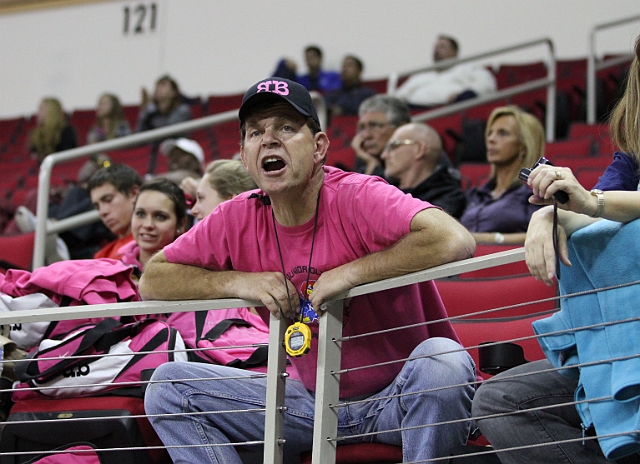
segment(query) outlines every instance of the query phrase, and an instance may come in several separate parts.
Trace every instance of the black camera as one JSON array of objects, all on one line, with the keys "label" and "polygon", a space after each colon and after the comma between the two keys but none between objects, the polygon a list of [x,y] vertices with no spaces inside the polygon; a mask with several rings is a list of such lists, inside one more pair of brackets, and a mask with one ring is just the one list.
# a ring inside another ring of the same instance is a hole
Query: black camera
[{"label": "black camera", "polygon": [[[549,160],[542,156],[531,168],[522,168],[519,174],[519,179],[526,183],[528,180],[530,174],[534,169],[540,165],[547,165],[554,166]],[[568,194],[565,192],[560,190],[554,194],[554,198],[559,202],[565,204],[568,200]]]}]

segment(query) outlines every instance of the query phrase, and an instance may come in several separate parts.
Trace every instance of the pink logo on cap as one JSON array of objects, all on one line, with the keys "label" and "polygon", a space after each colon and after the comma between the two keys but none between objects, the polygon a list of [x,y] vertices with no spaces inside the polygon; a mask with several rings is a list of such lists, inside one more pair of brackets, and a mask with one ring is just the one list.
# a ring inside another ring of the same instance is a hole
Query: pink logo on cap
[{"label": "pink logo on cap", "polygon": [[288,83],[280,81],[273,80],[267,81],[259,83],[257,87],[257,92],[267,92],[276,93],[280,95],[285,96],[289,94]]}]

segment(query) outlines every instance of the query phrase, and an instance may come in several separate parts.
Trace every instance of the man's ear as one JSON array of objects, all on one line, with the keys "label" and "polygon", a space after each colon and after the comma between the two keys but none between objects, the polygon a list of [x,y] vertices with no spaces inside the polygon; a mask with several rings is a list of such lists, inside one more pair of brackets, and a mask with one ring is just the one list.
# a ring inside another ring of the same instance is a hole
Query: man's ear
[{"label": "man's ear", "polygon": [[326,159],[326,157],[330,143],[327,135],[323,132],[319,132],[314,137],[315,141],[314,160],[324,162]]},{"label": "man's ear", "polygon": [[240,159],[243,165],[248,172],[247,162],[246,164],[244,148],[241,144],[240,151]]},{"label": "man's ear", "polygon": [[427,146],[424,142],[420,141],[419,140],[416,144],[418,148],[418,150],[415,156],[414,157],[416,160],[421,159],[427,156],[427,151],[428,147]]}]

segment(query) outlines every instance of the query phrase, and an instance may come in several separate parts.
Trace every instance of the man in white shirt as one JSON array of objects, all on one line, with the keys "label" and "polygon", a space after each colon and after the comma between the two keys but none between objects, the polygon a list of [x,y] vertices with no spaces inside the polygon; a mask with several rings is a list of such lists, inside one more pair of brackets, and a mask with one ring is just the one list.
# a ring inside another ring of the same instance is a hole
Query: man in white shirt
[{"label": "man in white shirt", "polygon": [[[481,65],[473,63],[465,63],[438,70],[423,72],[412,75],[397,89],[395,96],[404,100],[412,106],[433,106],[445,104],[470,98],[493,91],[497,89],[496,79],[491,72]],[[441,35],[438,38],[434,47],[433,60],[436,63],[440,61],[454,59],[458,57],[458,42],[453,38]]]}]

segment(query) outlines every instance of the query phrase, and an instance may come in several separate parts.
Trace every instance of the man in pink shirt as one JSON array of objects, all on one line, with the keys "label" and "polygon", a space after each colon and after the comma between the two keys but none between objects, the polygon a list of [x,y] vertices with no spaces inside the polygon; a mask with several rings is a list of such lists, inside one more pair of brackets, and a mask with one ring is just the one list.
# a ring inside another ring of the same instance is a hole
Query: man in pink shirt
[{"label": "man in pink shirt", "polygon": [[[139,288],[144,299],[207,299],[236,297],[262,302],[261,316],[296,318],[301,305],[318,309],[323,302],[355,286],[408,273],[472,256],[475,244],[469,233],[441,209],[406,195],[377,177],[348,173],[323,165],[330,142],[321,128],[308,91],[295,82],[273,77],[259,82],[246,92],[240,111],[242,161],[259,188],[226,202],[147,263]],[[368,398],[367,402],[351,404],[339,410],[339,436],[376,432],[374,440],[403,446],[404,460],[415,461],[444,456],[467,439],[475,369],[469,355],[461,349],[450,323],[441,321],[344,342],[342,369],[408,358],[414,359],[341,374],[341,399]],[[168,363],[157,370],[146,394],[145,406],[153,425],[176,462],[241,462],[234,447],[219,445],[264,439],[264,414],[189,414],[197,411],[242,410],[265,407],[266,379],[223,366]],[[446,318],[446,312],[432,281],[351,299],[345,306],[343,334],[348,336]],[[300,381],[286,382],[285,463],[312,447],[317,342],[314,336],[309,354],[291,359],[300,374]],[[318,323],[310,322],[310,329],[317,337]],[[434,428],[419,426],[454,421]]]}]

